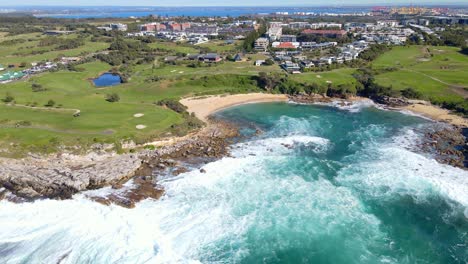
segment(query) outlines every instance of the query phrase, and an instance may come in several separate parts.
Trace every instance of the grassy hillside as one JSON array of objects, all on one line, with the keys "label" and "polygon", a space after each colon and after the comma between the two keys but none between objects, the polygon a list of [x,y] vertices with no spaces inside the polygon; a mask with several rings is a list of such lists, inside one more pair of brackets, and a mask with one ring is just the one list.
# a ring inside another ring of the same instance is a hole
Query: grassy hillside
[{"label": "grassy hillside", "polygon": [[420,91],[428,98],[444,96],[452,96],[467,97],[468,81],[466,77],[466,72],[468,72],[468,56],[461,54],[458,48],[448,47],[408,46],[410,47],[396,47],[391,51],[379,57],[372,65],[375,69],[395,68],[395,71],[385,73],[377,75],[377,82],[383,85],[389,85],[398,90],[404,89],[408,87],[412,87]]},{"label": "grassy hillside", "polygon": [[320,85],[326,85],[330,83],[334,85],[349,84],[356,84],[356,79],[352,75],[356,70],[352,68],[341,68],[327,72],[308,72],[300,74],[294,75],[293,74],[292,79],[300,82],[309,84],[312,83],[316,83]]}]

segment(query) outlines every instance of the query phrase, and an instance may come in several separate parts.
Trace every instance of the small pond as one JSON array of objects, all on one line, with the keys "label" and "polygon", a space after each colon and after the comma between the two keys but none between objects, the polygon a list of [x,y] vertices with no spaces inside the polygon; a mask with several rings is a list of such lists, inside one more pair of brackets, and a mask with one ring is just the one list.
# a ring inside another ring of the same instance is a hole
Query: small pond
[{"label": "small pond", "polygon": [[113,86],[118,85],[122,83],[122,79],[121,79],[120,75],[111,73],[108,73],[110,72],[102,74],[102,75],[95,79],[93,79],[93,82],[96,87],[100,87]]}]

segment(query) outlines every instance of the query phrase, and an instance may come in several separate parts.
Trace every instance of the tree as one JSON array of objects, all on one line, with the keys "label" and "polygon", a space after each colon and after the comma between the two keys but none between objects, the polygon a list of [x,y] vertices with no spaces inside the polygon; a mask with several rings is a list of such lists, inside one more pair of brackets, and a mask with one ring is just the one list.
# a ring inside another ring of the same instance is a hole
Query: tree
[{"label": "tree", "polygon": [[111,94],[107,94],[106,97],[106,101],[111,102],[116,102],[120,101],[120,97],[117,93],[113,93]]},{"label": "tree", "polygon": [[53,107],[55,105],[55,101],[51,99],[49,100],[48,101],[46,105],[45,103],[45,107]]},{"label": "tree", "polygon": [[23,68],[27,66],[27,63],[25,62],[21,62],[19,66],[19,67]]}]

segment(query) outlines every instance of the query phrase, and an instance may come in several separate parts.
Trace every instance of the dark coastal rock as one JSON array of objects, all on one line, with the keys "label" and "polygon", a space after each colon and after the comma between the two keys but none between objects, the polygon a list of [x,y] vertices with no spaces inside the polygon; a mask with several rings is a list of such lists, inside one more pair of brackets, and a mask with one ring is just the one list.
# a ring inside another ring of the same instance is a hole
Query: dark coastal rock
[{"label": "dark coastal rock", "polygon": [[117,205],[128,208],[134,208],[137,203],[145,199],[151,198],[154,199],[159,199],[164,193],[163,188],[159,186],[149,179],[144,177],[136,177],[133,182],[134,186],[133,188],[126,189],[121,192],[112,193],[106,196],[89,196],[90,199],[104,205],[116,204]]},{"label": "dark coastal rock", "polygon": [[334,98],[322,95],[317,94],[307,95],[301,94],[299,95],[289,96],[289,100],[298,103],[306,104],[319,103],[328,103],[332,102],[337,98]]},{"label": "dark coastal rock", "polygon": [[468,169],[468,141],[463,129],[453,128],[443,128],[433,132],[429,132],[425,134],[425,139],[422,145],[422,150],[429,152],[434,153],[437,161],[442,163],[461,168]]},{"label": "dark coastal rock", "polygon": [[377,103],[386,105],[392,107],[401,107],[410,105],[410,102],[405,98],[400,98],[385,96],[375,96],[370,99],[374,100]]}]

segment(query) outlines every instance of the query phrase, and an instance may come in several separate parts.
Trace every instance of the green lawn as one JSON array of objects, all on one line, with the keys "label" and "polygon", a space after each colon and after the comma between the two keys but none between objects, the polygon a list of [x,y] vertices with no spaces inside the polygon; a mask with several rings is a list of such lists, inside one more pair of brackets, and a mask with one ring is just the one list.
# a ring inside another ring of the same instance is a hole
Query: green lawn
[{"label": "green lawn", "polygon": [[394,47],[393,50],[386,53],[379,57],[372,65],[374,69],[382,69],[392,67],[398,68],[397,70],[380,74],[376,76],[377,83],[387,86],[392,86],[395,90],[400,90],[411,87],[421,92],[426,99],[457,101],[463,100],[468,92],[468,78],[465,76],[468,71],[468,56],[459,53],[459,48],[440,46],[442,47],[422,46],[410,46],[408,47]]},{"label": "green lawn", "polygon": [[433,78],[440,80],[439,83],[446,85],[455,85],[468,87],[468,78],[466,78],[466,73],[468,70],[468,56],[459,53],[459,48],[453,47],[437,47],[415,46],[411,46],[407,47],[396,47],[391,51],[386,53],[378,58],[372,65],[375,69],[383,68],[396,67],[402,70],[418,73],[422,76],[415,77],[415,79],[434,77]]},{"label": "green lawn", "polygon": [[[163,97],[164,90],[156,85],[138,85],[138,83],[130,83],[115,87],[100,89],[95,88],[88,79],[95,77],[100,72],[107,71],[111,66],[98,62],[94,62],[82,65],[86,68],[86,72],[70,72],[64,71],[52,73],[47,73],[34,77],[29,80],[0,85],[0,95],[2,99],[7,92],[16,99],[16,106],[0,105],[0,140],[5,144],[16,143],[20,145],[30,145],[34,147],[42,147],[55,137],[62,143],[70,145],[76,144],[78,140],[82,141],[83,145],[92,143],[95,139],[102,141],[117,142],[121,139],[128,138],[136,140],[142,140],[160,136],[167,131],[171,125],[182,122],[182,118],[174,112],[151,104],[157,99]],[[105,94],[117,91],[121,98],[120,102],[112,103],[105,101]],[[49,99],[61,105],[60,109],[42,109]],[[32,92],[31,83],[38,83],[49,90],[43,92]],[[32,122],[25,128],[13,128],[15,124],[22,121]],[[26,108],[22,106],[37,102],[38,108]],[[81,117],[73,117],[76,108],[81,110]],[[146,129],[138,130],[134,127],[139,124],[147,125]],[[137,113],[144,113],[144,117],[138,118],[132,116]]]},{"label": "green lawn", "polygon": [[[99,42],[91,42],[88,37],[85,41],[85,45],[73,49],[65,50],[52,50],[56,47],[54,45],[43,47],[38,46],[40,39],[45,37],[44,35],[37,33],[33,34],[26,34],[2,38],[0,42],[7,40],[20,39],[28,40],[26,42],[10,45],[4,45],[0,44],[0,64],[8,65],[9,64],[19,64],[23,62],[29,63],[49,60],[50,61],[62,56],[76,56],[83,54],[91,53],[104,50],[109,47],[109,43]],[[76,38],[80,36],[74,34],[61,36],[59,38]],[[41,54],[33,54],[42,51],[48,51]]]},{"label": "green lawn", "polygon": [[352,75],[356,70],[352,68],[341,68],[326,72],[308,72],[300,74],[292,75],[293,80],[309,84],[314,83],[321,85],[326,85],[331,82],[333,85],[348,84],[352,84],[357,83],[355,79]]},{"label": "green lawn", "polygon": [[200,52],[196,48],[188,44],[178,44],[173,42],[165,41],[159,41],[152,43],[148,44],[149,47],[158,49],[169,52],[177,53],[177,52],[189,54],[197,54]]}]

